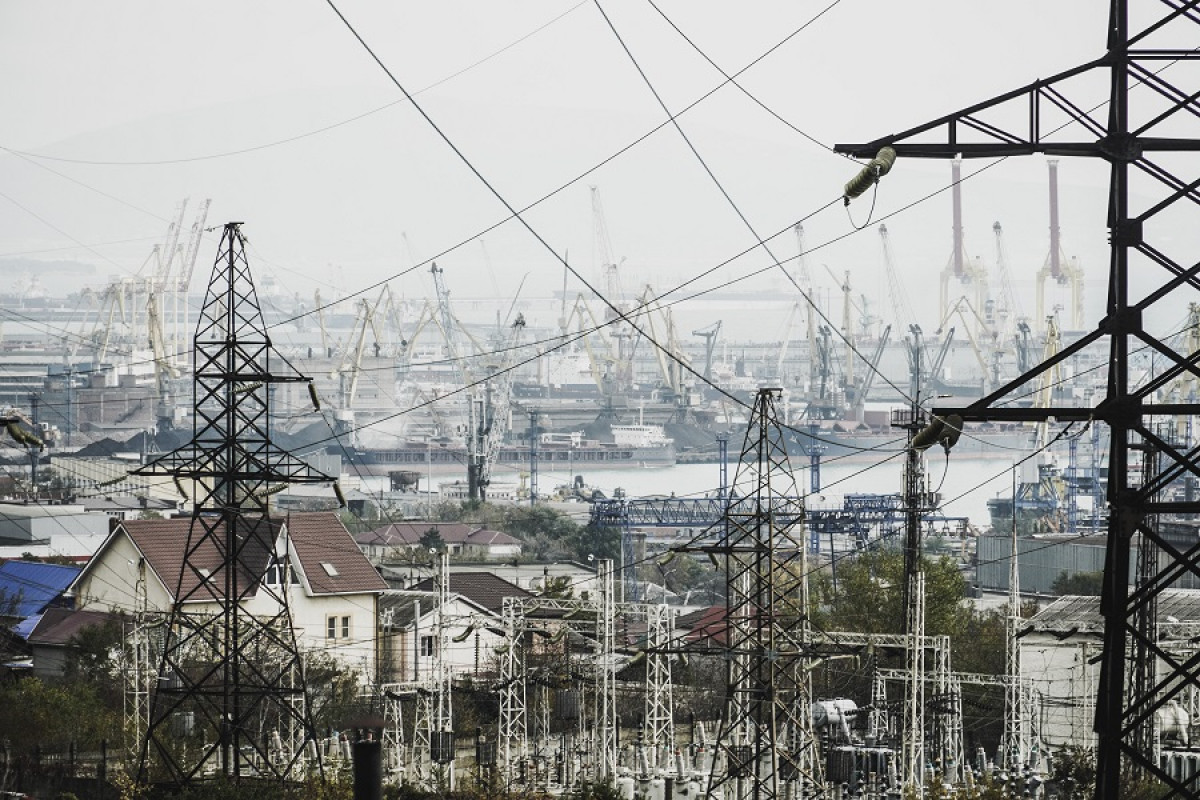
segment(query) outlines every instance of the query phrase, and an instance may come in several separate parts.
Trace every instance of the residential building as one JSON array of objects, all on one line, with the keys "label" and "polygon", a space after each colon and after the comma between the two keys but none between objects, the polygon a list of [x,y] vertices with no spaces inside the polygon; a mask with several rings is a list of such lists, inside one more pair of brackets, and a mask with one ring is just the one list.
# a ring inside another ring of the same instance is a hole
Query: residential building
[{"label": "residential building", "polygon": [[[333,512],[284,515],[271,521],[267,536],[257,536],[249,523],[241,558],[243,574],[275,589],[272,593],[255,591],[243,606],[248,613],[270,617],[281,611],[276,597],[284,591],[301,648],[328,652],[344,665],[369,677],[375,675],[377,598],[387,587]],[[220,554],[211,542],[194,550],[190,558],[191,570],[183,570],[192,522],[189,518],[158,520],[128,520],[117,523],[110,536],[70,588],[79,608],[135,614],[140,607],[150,614],[167,614],[179,597],[186,612],[200,614],[219,611],[223,588],[207,578],[222,566]]]},{"label": "residential building", "polygon": [[71,537],[85,538],[108,535],[109,530],[108,515],[89,511],[82,504],[49,504],[0,502],[0,546],[24,548],[48,543],[52,538]]},{"label": "residential building", "polygon": [[28,637],[28,643],[32,652],[32,671],[34,676],[42,678],[58,678],[64,675],[76,637],[88,629],[112,623],[122,624],[122,617],[107,612],[50,607],[39,617]]},{"label": "residential building", "polygon": [[[494,671],[495,648],[504,641],[501,628],[501,615],[481,606],[460,594],[451,593],[443,615],[439,613],[439,594],[434,591],[388,591],[380,597],[380,674],[382,682],[391,683],[425,682],[431,679],[438,651],[442,649],[451,678],[474,676]],[[439,618],[445,630],[439,633]]]},{"label": "residential building", "polygon": [[9,560],[0,565],[0,626],[12,629],[21,639],[26,639],[39,618],[49,608],[56,606],[68,607],[71,603],[63,596],[81,571],[80,567],[21,560]]},{"label": "residential building", "polygon": [[365,554],[375,563],[410,560],[414,550],[422,546],[421,541],[431,531],[435,530],[450,555],[487,560],[511,559],[521,554],[522,544],[520,540],[508,534],[468,523],[454,522],[400,522],[390,524],[369,532],[358,534],[355,538]]},{"label": "residential building", "polygon": [[[444,659],[453,678],[495,671],[495,650],[505,642],[501,628],[503,603],[507,597],[531,598],[531,593],[489,572],[450,573],[447,589],[448,604],[440,616],[438,607],[439,595],[433,578],[427,578],[409,590],[388,592],[380,598],[380,637],[381,673],[393,682],[420,682],[431,678],[436,654],[444,641]],[[439,618],[445,632],[439,635]]]}]

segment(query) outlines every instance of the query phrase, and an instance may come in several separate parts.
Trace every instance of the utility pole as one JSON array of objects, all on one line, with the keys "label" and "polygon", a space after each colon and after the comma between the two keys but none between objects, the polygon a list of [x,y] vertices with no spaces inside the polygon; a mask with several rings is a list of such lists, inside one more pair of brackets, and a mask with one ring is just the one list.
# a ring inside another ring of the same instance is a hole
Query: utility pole
[{"label": "utility pole", "polygon": [[1019,773],[1029,766],[1030,750],[1028,735],[1027,709],[1021,673],[1021,648],[1018,633],[1022,622],[1017,517],[1017,469],[1015,463],[1012,472],[1013,505],[1010,531],[1009,606],[1006,619],[1005,720],[1005,729],[1001,760],[1003,767],[1010,775]]},{"label": "utility pole", "polygon": [[909,408],[893,410],[892,425],[908,431],[903,492],[905,526],[902,602],[907,649],[906,693],[902,726],[901,785],[919,797],[924,794],[925,682],[925,579],[922,548],[922,517],[935,506],[926,490],[923,450],[914,444],[917,436],[926,426],[927,419],[921,404],[921,389],[925,382],[922,368],[923,336],[920,326],[911,323],[908,341],[910,360]]},{"label": "utility pole", "polygon": [[[32,496],[35,502],[38,495],[38,469],[40,448],[30,447],[28,449],[30,458],[31,474],[31,486]],[[32,392],[29,397],[31,423],[36,435],[40,434],[38,409],[39,403],[39,396]]]},{"label": "utility pole", "polygon": [[674,616],[670,607],[664,603],[647,605],[647,627],[644,743],[647,750],[647,758],[650,769],[664,771],[671,768],[671,756],[674,750],[675,732],[673,721],[673,710],[672,676],[669,660],[669,640]]},{"label": "utility pole", "polygon": [[[308,770],[322,771],[320,757],[306,765],[308,746],[316,741],[302,659],[291,617],[288,580],[273,584],[264,579],[273,561],[290,557],[275,550],[283,526],[269,514],[269,491],[280,484],[327,482],[331,479],[285,451],[273,447],[267,427],[270,383],[310,381],[307,377],[274,373],[270,361],[272,348],[256,297],[239,222],[226,223],[193,341],[195,410],[192,442],[137,469],[135,475],[168,475],[194,492],[195,500],[178,575],[164,576],[172,599],[147,732],[141,746],[138,775],[141,782],[187,785],[214,774],[236,783],[244,778],[295,779]],[[193,611],[197,600],[217,604],[217,613]],[[252,615],[245,606],[252,598],[261,611]],[[188,746],[181,749],[181,732],[186,732]]]},{"label": "utility pole", "polygon": [[528,433],[530,446],[530,506],[536,505],[538,492],[538,447],[540,432],[538,422],[539,412],[535,409],[528,411],[529,421]]},{"label": "utility pole", "polygon": [[438,556],[436,582],[439,600],[435,618],[434,655],[430,689],[433,700],[433,712],[430,719],[431,760],[435,766],[436,785],[430,787],[436,791],[453,791],[455,787],[455,739],[453,725],[451,676],[449,668],[447,652],[450,640],[447,620],[449,597],[449,582],[448,553],[442,551]]}]

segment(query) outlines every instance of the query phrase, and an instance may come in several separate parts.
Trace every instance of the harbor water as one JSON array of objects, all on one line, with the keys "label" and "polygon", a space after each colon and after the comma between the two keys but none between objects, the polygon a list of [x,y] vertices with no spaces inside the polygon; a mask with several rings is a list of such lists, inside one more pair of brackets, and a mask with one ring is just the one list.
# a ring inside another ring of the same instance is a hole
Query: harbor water
[{"label": "harbor water", "polygon": [[[949,460],[935,447],[927,456],[927,488],[942,494],[941,514],[953,517],[967,517],[973,526],[982,532],[990,523],[986,502],[992,497],[1011,494],[1013,464],[1000,459],[966,459],[950,454]],[[630,497],[700,497],[716,493],[720,483],[719,464],[707,463],[654,468],[575,470],[586,485],[599,490],[610,498],[619,487]],[[902,489],[903,454],[899,453],[888,459],[870,463],[833,462],[821,466],[821,489],[815,494],[810,491],[810,476],[807,464],[793,465],[797,491],[807,496],[809,507],[840,507],[844,495],[854,493],[897,493]],[[539,491],[545,494],[557,485],[571,483],[571,475],[565,471],[540,470]],[[729,482],[735,480],[736,462],[728,465]]]}]

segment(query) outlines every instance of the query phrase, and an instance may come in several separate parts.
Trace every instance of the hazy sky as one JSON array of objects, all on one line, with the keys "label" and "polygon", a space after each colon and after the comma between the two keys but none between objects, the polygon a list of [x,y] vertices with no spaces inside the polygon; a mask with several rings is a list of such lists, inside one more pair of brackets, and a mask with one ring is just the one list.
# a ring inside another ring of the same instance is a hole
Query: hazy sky
[{"label": "hazy sky", "polygon": [[[99,277],[138,270],[182,198],[213,200],[209,223],[244,220],[256,274],[275,277],[290,292],[348,293],[402,272],[418,261],[468,240],[467,245],[438,259],[454,297],[510,296],[524,277],[526,299],[562,286],[563,267],[519,224],[511,221],[475,242],[472,237],[505,218],[507,212],[394,86],[325,1],[313,0],[238,2],[4,2],[0,8],[0,105],[0,255],[76,260],[96,265]],[[579,178],[526,214],[530,225],[590,281],[598,281],[589,185],[599,186],[612,245],[630,294],[650,283],[661,292],[750,248],[755,240],[673,127],[664,127],[585,177],[579,177],[664,122],[665,115],[599,10],[601,6],[669,109],[678,111],[724,80],[646,0],[392,3],[337,0],[343,14],[458,148],[511,204],[521,207]],[[845,0],[738,3],[661,0],[657,7],[728,73],[740,69],[819,16],[737,79],[758,101],[821,143],[863,141],[919,123],[1100,55],[1107,7],[1083,0],[920,0],[898,4]],[[679,118],[692,143],[759,234],[774,234],[838,197],[856,165],[814,144],[728,84]],[[1018,292],[1027,293],[1048,249],[1045,158],[1008,159],[963,184],[967,251],[995,264],[992,222],[1001,221]],[[921,322],[934,323],[937,275],[950,257],[950,194],[945,192],[887,220],[896,259]],[[1106,261],[1103,164],[1064,160],[1060,167],[1064,248],[1088,269],[1089,326],[1103,297]],[[810,270],[828,287],[828,269],[852,271],[852,285],[889,318],[876,225],[857,233],[838,202],[805,222],[807,240]],[[878,190],[874,221],[948,184],[951,166],[941,161],[900,161]],[[771,263],[761,252],[734,261],[697,285],[708,286],[752,273]],[[392,283],[409,298],[432,294],[424,267]],[[741,283],[747,290],[785,290],[771,271]],[[790,232],[771,243],[781,259],[797,252]],[[854,224],[868,222],[868,196],[849,207]],[[201,253],[198,279],[203,281],[215,251],[211,243]],[[780,320],[743,320],[743,330],[773,328]],[[1103,85],[1080,103],[1105,99]],[[988,162],[966,162],[968,174]]]}]

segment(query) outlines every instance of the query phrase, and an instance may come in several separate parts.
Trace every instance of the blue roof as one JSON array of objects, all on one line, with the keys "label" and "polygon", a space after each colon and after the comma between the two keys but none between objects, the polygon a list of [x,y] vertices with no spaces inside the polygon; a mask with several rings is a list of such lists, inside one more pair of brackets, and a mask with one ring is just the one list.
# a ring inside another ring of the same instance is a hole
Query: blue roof
[{"label": "blue roof", "polygon": [[40,613],[62,595],[81,571],[81,567],[13,560],[0,564],[0,610],[7,612],[7,603],[17,597],[15,616],[23,619]]},{"label": "blue roof", "polygon": [[39,613],[22,620],[12,627],[12,632],[22,640],[27,640],[38,623],[43,617],[43,613]]}]

